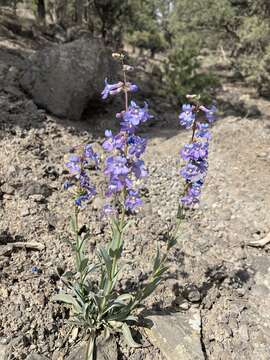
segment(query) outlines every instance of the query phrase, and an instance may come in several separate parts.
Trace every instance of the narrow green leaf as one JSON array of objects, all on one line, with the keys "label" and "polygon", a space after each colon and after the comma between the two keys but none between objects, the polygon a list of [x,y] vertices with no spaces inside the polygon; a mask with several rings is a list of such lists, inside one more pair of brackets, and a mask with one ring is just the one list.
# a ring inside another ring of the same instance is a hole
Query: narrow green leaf
[{"label": "narrow green leaf", "polygon": [[52,299],[54,301],[58,301],[63,302],[67,304],[69,304],[73,306],[75,311],[78,313],[82,312],[81,311],[81,307],[75,299],[70,295],[62,293],[61,293],[53,296]]},{"label": "narrow green leaf", "polygon": [[69,279],[75,276],[76,273],[75,273],[71,271],[67,271],[61,276],[64,277],[68,279]]},{"label": "narrow green leaf", "polygon": [[169,269],[168,265],[167,267],[163,267],[156,272],[155,274],[158,278],[159,277]]},{"label": "narrow green leaf", "polygon": [[157,279],[154,279],[151,283],[147,284],[143,290],[142,300],[146,298],[152,293],[153,293],[156,288],[159,284],[161,280],[160,278],[155,278]]},{"label": "narrow green leaf", "polygon": [[74,217],[71,217],[70,220],[70,226],[74,233],[76,233],[76,223]]},{"label": "narrow green leaf", "polygon": [[115,301],[116,302],[122,302],[127,300],[129,301],[133,300],[133,296],[130,294],[123,294],[119,296],[118,296]]},{"label": "narrow green leaf", "polygon": [[88,264],[88,260],[90,259],[87,258],[85,258],[81,261],[79,270],[80,272],[84,272],[84,271],[86,268]]},{"label": "narrow green leaf", "polygon": [[102,248],[100,250],[100,254],[104,261],[108,274],[111,274],[112,266],[112,260],[109,255],[106,249]]},{"label": "narrow green leaf", "polygon": [[125,321],[131,321],[137,323],[138,323],[138,319],[139,320],[137,316],[131,315],[130,315],[126,317]]},{"label": "narrow green leaf", "polygon": [[141,345],[135,342],[135,341],[132,336],[130,329],[126,323],[123,323],[122,328],[122,332],[128,345],[131,347],[136,348],[141,347]]},{"label": "narrow green leaf", "polygon": [[153,268],[154,272],[159,268],[160,264],[160,251],[158,246],[157,248],[157,253],[154,261],[154,265]]}]

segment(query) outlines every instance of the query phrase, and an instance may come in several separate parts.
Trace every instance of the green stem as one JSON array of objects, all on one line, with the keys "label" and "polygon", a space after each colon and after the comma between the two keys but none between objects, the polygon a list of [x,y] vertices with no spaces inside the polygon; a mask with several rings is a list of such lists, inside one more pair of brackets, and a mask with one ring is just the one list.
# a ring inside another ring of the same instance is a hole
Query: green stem
[{"label": "green stem", "polygon": [[75,213],[74,217],[75,227],[75,231],[76,249],[76,264],[77,270],[79,274],[80,278],[80,280],[79,284],[81,292],[83,293],[83,275],[81,271],[80,272],[81,262],[81,246],[79,234],[79,223],[78,225],[79,219],[79,210],[77,206],[75,206]]},{"label": "green stem", "polygon": [[95,332],[91,332],[93,333],[90,333],[89,339],[87,343],[86,353],[85,356],[85,360],[94,360],[94,356],[95,344],[96,335]]}]

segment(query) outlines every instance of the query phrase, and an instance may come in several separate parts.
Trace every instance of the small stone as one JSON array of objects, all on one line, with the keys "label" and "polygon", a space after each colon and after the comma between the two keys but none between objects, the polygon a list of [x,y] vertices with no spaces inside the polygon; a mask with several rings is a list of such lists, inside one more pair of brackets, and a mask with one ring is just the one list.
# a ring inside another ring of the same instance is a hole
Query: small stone
[{"label": "small stone", "polygon": [[8,298],[9,294],[9,292],[7,288],[3,287],[1,288],[0,289],[0,299],[1,297],[5,299]]},{"label": "small stone", "polygon": [[35,354],[31,354],[27,356],[26,360],[48,360],[48,358],[34,353]]},{"label": "small stone", "polygon": [[4,194],[13,195],[14,193],[14,188],[8,184],[6,183],[1,186],[1,190]]},{"label": "small stone", "polygon": [[162,312],[148,317],[153,323],[152,328],[147,330],[150,339],[162,352],[167,360],[204,360],[204,355],[201,346],[200,334],[201,330],[201,320],[199,310],[194,309],[187,313],[168,313]]},{"label": "small stone", "polygon": [[97,210],[101,210],[104,204],[104,200],[100,197],[95,197],[92,203],[92,205],[93,209]]},{"label": "small stone", "polygon": [[198,289],[195,285],[191,285],[187,287],[186,288],[184,292],[186,298],[191,302],[196,302],[200,301],[201,297],[200,293]]},{"label": "small stone", "polygon": [[30,213],[29,208],[23,208],[20,213],[22,217],[26,217],[26,216],[30,215]]},{"label": "small stone", "polygon": [[13,249],[12,245],[1,245],[0,248],[0,256],[7,256],[11,255],[12,249]]},{"label": "small stone", "polygon": [[190,308],[190,304],[186,301],[183,302],[179,304],[179,309],[186,311]]},{"label": "small stone", "polygon": [[57,350],[55,351],[54,352],[52,356],[52,360],[64,360],[64,353]]},{"label": "small stone", "polygon": [[0,343],[0,360],[4,360],[6,357],[7,350],[8,346],[6,345],[1,345]]},{"label": "small stone", "polygon": [[240,335],[242,340],[246,342],[250,341],[249,340],[249,333],[248,328],[246,324],[242,324],[244,325],[240,325],[239,330],[239,335]]}]

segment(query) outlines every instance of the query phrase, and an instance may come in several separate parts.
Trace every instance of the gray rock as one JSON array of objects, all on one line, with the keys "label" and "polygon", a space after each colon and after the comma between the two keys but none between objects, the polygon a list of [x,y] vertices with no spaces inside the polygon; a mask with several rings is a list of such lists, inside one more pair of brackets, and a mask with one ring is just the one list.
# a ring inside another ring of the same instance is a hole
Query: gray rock
[{"label": "gray rock", "polygon": [[7,345],[1,345],[0,343],[0,360],[5,360],[6,358],[7,349]]},{"label": "gray rock", "polygon": [[24,186],[21,191],[20,191],[22,195],[28,199],[29,196],[37,195],[41,195],[46,198],[48,198],[52,193],[52,189],[44,183],[45,184],[42,184],[36,181],[29,181],[24,184]]},{"label": "gray rock", "polygon": [[151,340],[163,353],[167,360],[204,360],[204,355],[202,351],[200,339],[201,325],[201,321],[200,314],[198,310],[193,309],[192,311],[185,313],[161,313],[147,317],[153,322],[152,328],[147,332]]},{"label": "gray rock", "polygon": [[33,354],[28,355],[26,359],[27,360],[48,360],[48,358],[40,355],[38,354],[33,353]]},{"label": "gray rock", "polygon": [[104,77],[109,76],[117,70],[116,65],[111,56],[111,52],[103,46],[101,42],[96,39],[82,38],[67,44],[57,45],[38,52],[32,56],[30,66],[24,73],[20,81],[22,86],[33,98],[35,103],[39,106],[58,116],[78,120],[90,102],[96,105],[97,102],[100,98],[100,93],[104,83]]},{"label": "gray rock", "polygon": [[[117,360],[118,358],[117,348],[116,341],[112,337],[107,340],[101,339],[103,338],[98,338],[96,344],[97,349],[97,353],[96,360]],[[67,360],[85,360],[85,356],[86,348],[87,345],[84,341],[84,343],[74,349],[71,354],[67,357]]]},{"label": "gray rock", "polygon": [[7,183],[3,184],[1,187],[1,191],[5,194],[11,195],[14,194],[14,188]]},{"label": "gray rock", "polygon": [[185,297],[191,302],[196,302],[200,301],[201,297],[200,293],[198,289],[195,285],[191,285],[187,287],[184,292],[185,293]]}]

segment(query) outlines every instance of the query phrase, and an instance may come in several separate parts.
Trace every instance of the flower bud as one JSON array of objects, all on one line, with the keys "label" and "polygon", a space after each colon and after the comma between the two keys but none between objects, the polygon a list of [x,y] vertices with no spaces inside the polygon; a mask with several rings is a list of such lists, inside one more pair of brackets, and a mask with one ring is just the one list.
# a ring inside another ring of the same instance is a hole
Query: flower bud
[{"label": "flower bud", "polygon": [[124,64],[126,65],[123,65],[123,69],[124,71],[128,71],[129,72],[134,70],[134,67],[129,65],[128,65]]}]

